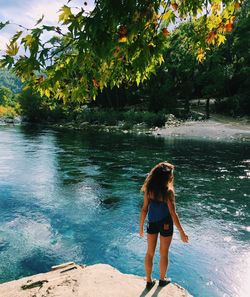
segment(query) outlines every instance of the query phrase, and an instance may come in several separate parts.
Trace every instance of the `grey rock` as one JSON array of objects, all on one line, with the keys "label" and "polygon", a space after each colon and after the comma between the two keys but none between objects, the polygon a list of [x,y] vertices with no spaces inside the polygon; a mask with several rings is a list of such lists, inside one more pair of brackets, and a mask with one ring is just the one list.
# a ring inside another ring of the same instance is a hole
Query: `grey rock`
[{"label": "grey rock", "polygon": [[82,122],[81,124],[80,122],[79,128],[83,128],[89,125],[89,122]]},{"label": "grey rock", "polygon": [[5,118],[4,122],[5,120],[5,123],[10,124],[14,124],[14,118]]}]

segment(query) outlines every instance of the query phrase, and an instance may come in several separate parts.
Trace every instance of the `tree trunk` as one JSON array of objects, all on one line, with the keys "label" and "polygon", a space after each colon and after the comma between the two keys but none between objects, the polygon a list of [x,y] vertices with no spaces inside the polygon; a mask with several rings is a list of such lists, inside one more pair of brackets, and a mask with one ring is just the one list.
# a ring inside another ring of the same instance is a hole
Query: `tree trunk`
[{"label": "tree trunk", "polygon": [[209,103],[210,99],[207,99],[206,102],[206,118],[209,119],[210,117],[210,104]]},{"label": "tree trunk", "polygon": [[190,112],[190,108],[189,97],[186,97],[185,100],[185,113],[188,115]]}]

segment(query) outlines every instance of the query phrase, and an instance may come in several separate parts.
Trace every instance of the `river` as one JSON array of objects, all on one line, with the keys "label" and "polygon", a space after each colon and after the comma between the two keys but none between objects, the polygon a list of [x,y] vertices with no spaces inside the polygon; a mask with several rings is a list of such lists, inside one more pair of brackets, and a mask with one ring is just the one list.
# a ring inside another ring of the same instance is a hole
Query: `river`
[{"label": "river", "polygon": [[[146,249],[146,239],[139,238],[139,216],[143,198],[140,189],[146,175],[154,164],[165,159],[175,165],[175,186],[177,210],[183,225],[190,238],[190,244],[182,244],[176,230],[170,252],[169,276],[196,297],[247,297],[250,290],[249,276],[250,272],[250,192],[249,188],[250,168],[250,145],[246,143],[177,138],[160,138],[149,136],[138,136],[90,131],[59,130],[40,127],[21,126],[17,127],[0,126],[0,281],[3,282],[49,270],[52,265],[70,261],[87,264],[104,263],[110,264],[124,273],[130,273],[144,276],[144,257]],[[159,252],[157,249],[154,267],[154,277],[158,279]]]}]

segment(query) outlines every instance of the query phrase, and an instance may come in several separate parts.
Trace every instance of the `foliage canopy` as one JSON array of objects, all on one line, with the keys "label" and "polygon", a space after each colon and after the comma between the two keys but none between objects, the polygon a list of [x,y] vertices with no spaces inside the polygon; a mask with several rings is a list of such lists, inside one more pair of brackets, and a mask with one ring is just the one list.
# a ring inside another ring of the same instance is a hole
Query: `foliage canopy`
[{"label": "foliage canopy", "polygon": [[[92,11],[87,10],[85,1],[83,7],[73,8],[73,1],[69,0],[60,10],[59,19],[59,26],[49,26],[43,24],[43,16],[38,20],[34,28],[25,28],[20,25],[21,30],[16,32],[9,42],[7,49],[0,62],[2,67],[14,68],[15,72],[27,85],[44,96],[61,99],[65,102],[88,101],[95,97],[99,91],[106,87],[127,86],[137,83],[138,85],[149,77],[155,71],[155,67],[164,61],[164,52],[168,43],[173,40],[172,35],[175,27],[184,22],[190,22],[189,30],[183,41],[190,52],[195,53],[198,61],[202,63],[209,48],[222,44],[225,40],[226,34],[232,30],[235,19],[235,14],[242,4],[240,0],[183,0],[165,1],[153,0],[115,0],[97,0]],[[10,24],[0,22],[0,29]]]}]

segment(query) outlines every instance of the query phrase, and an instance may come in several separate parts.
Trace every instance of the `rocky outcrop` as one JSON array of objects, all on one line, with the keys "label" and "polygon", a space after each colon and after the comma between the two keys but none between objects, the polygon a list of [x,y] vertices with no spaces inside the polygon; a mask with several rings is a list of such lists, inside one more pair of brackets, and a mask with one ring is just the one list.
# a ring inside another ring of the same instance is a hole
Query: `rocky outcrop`
[{"label": "rocky outcrop", "polygon": [[0,120],[0,125],[19,125],[21,124],[23,120],[22,117],[18,116],[14,117],[1,117]]},{"label": "rocky outcrop", "polygon": [[121,273],[116,269],[109,265],[103,264],[98,264],[91,266],[77,265],[72,262],[53,267],[51,272],[36,275],[5,283],[0,285],[0,297],[68,297],[74,296],[85,297],[137,297],[141,296],[176,297],[192,297],[187,291],[176,284],[172,283],[162,288],[156,284],[149,292],[145,289],[145,279],[138,276]]}]

